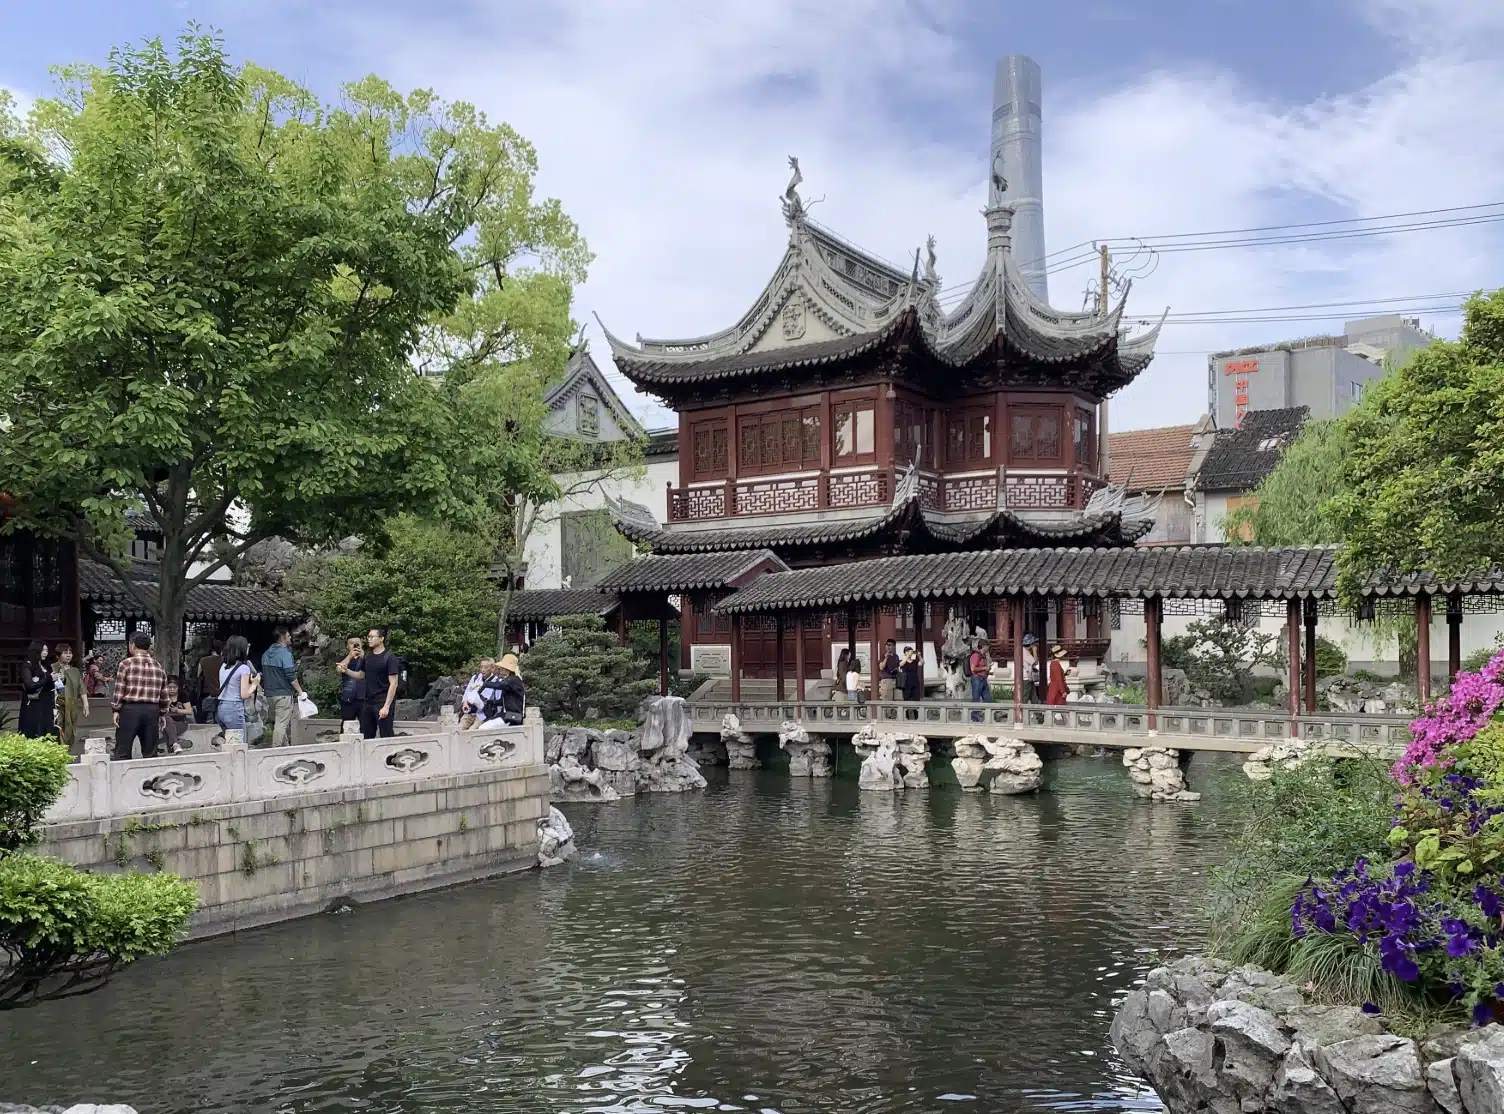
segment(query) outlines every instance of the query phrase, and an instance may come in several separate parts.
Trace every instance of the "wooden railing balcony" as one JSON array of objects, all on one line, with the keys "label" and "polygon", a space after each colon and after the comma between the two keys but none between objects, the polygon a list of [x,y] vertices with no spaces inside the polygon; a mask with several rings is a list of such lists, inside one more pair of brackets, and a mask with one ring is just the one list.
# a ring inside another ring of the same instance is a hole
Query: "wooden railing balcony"
[{"label": "wooden railing balcony", "polygon": [[[820,472],[815,471],[695,483],[683,488],[668,484],[668,520],[674,522],[880,506],[890,503],[902,473],[900,469],[871,467]],[[1065,510],[1082,508],[1105,481],[1095,475],[1079,471],[1051,470],[1029,471],[1013,468],[995,468],[948,474],[920,472],[919,484],[922,506],[931,510],[989,512],[995,510]]]}]

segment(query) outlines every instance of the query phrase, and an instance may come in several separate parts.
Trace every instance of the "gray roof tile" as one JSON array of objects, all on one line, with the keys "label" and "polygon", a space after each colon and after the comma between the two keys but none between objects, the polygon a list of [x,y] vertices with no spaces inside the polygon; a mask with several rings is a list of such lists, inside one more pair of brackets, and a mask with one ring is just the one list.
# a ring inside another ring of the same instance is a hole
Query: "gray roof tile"
[{"label": "gray roof tile", "polygon": [[672,592],[732,588],[737,580],[763,562],[770,562],[775,570],[786,571],[788,566],[769,549],[679,555],[655,555],[640,557],[606,575],[597,586],[600,591],[623,594],[634,592]]},{"label": "gray roof tile", "polygon": [[576,589],[523,589],[512,594],[508,609],[508,618],[521,621],[542,620],[561,615],[605,615],[617,608],[619,601],[613,596],[604,594],[596,588]]}]

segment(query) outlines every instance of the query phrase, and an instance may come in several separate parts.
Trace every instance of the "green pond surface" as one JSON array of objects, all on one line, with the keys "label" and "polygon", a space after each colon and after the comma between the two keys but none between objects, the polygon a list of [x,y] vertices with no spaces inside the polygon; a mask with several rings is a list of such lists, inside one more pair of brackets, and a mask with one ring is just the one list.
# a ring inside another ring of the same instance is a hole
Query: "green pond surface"
[{"label": "green pond surface", "polygon": [[942,788],[891,795],[858,791],[854,780],[798,781],[776,772],[711,772],[707,791],[566,808],[581,850],[572,864],[197,943],[125,971],[97,995],[0,1015],[0,1102],[127,1102],[145,1114],[201,1112],[561,1112],[757,1111],[765,1114],[1160,1110],[1156,1097],[1123,1069],[1107,1038],[1114,1004],[1163,953],[1195,948],[1203,936],[1202,892],[1235,824],[1225,787],[1242,774],[1231,759],[1200,756],[1189,771],[1200,805],[1150,804],[1135,798],[1117,758],[1050,761],[1041,793],[1006,799]]}]

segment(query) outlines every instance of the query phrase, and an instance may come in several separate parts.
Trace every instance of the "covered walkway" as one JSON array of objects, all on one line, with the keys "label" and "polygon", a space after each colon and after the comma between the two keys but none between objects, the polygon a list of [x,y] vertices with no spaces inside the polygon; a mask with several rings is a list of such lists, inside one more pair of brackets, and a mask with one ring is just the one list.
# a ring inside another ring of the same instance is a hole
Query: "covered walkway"
[{"label": "covered walkway", "polygon": [[[894,609],[912,616],[916,637],[937,632],[946,615],[995,609],[1000,633],[1007,630],[1012,660],[1022,660],[1028,606],[1041,598],[1078,599],[1086,615],[1107,607],[1142,609],[1147,629],[1148,677],[1148,729],[1155,729],[1162,693],[1161,628],[1167,609],[1247,621],[1264,614],[1282,614],[1286,623],[1290,730],[1294,734],[1298,717],[1316,713],[1316,639],[1319,616],[1339,613],[1335,549],[1320,547],[1178,546],[1104,549],[1027,549],[896,557],[762,574],[715,605],[733,624],[732,700],[740,700],[739,629],[748,616],[771,617],[780,628],[828,615],[845,615],[847,631],[855,632],[858,614]],[[1428,575],[1370,576],[1361,587],[1356,618],[1371,621],[1380,610],[1414,612],[1418,630],[1417,686],[1421,700],[1431,697],[1430,616],[1439,599],[1448,620],[1448,678],[1460,669],[1460,627],[1469,600],[1504,595],[1504,578],[1493,575],[1445,584]],[[1022,687],[1014,685],[1014,723],[1024,721]],[[783,662],[779,661],[777,693],[783,701]],[[794,703],[803,704],[803,685],[798,685]],[[875,637],[870,660],[879,660]],[[805,677],[802,659],[794,675]]]}]

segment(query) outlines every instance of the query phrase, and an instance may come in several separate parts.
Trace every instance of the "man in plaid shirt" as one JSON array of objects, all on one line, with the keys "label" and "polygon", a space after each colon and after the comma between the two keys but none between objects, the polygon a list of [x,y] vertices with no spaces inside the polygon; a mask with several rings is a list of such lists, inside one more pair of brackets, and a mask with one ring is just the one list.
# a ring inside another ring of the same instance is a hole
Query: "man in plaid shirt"
[{"label": "man in plaid shirt", "polygon": [[169,703],[166,671],[151,657],[151,637],[143,632],[132,637],[129,655],[117,669],[112,700],[116,738],[113,757],[118,760],[130,760],[136,739],[140,738],[143,758],[156,757],[160,725]]}]

